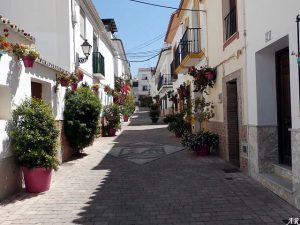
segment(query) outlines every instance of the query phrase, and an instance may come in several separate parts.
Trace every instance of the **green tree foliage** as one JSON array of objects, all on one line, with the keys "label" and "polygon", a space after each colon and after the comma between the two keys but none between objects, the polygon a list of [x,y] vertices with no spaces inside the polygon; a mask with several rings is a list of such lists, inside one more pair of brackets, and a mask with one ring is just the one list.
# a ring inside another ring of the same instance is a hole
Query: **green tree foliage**
[{"label": "green tree foliage", "polygon": [[59,133],[55,125],[55,121],[50,106],[41,100],[33,99],[26,99],[20,106],[13,111],[9,134],[12,141],[12,150],[16,157],[20,165],[32,168],[40,167],[57,169],[58,161],[56,157],[57,151],[57,138]]},{"label": "green tree foliage", "polygon": [[66,93],[65,99],[64,120],[64,128],[65,132],[70,144],[74,149],[76,154],[83,150],[83,148],[88,146],[92,144],[95,136],[97,132],[97,128],[99,125],[99,118],[101,110],[101,104],[99,99],[89,88],[85,87],[80,87],[75,91],[71,91]]}]

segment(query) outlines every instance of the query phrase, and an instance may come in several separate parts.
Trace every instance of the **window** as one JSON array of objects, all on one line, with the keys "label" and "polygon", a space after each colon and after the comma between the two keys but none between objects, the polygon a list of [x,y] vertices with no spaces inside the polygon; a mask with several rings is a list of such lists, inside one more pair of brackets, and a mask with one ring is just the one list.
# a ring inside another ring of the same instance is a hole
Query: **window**
[{"label": "window", "polygon": [[86,36],[86,25],[85,14],[83,10],[82,9],[81,7],[80,10],[80,34],[84,39]]},{"label": "window", "polygon": [[31,82],[31,96],[34,98],[38,99],[42,99],[42,84],[40,83],[35,82]]},{"label": "window", "polygon": [[143,91],[148,91],[148,86],[147,85],[143,85],[142,89],[143,87]]},{"label": "window", "polygon": [[147,80],[148,79],[146,74],[143,74],[142,76],[142,80]]},{"label": "window", "polygon": [[237,21],[236,4],[236,0],[223,0],[223,8],[224,26],[224,40],[226,41],[231,37],[237,32]]}]

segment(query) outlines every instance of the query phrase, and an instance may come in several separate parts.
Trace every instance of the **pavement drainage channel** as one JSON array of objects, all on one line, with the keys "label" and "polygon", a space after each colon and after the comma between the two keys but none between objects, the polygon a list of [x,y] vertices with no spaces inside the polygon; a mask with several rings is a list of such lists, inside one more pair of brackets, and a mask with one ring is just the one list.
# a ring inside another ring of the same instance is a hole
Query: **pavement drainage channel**
[{"label": "pavement drainage channel", "polygon": [[223,169],[221,170],[225,173],[240,173],[241,171],[235,168],[230,168],[228,169]]}]

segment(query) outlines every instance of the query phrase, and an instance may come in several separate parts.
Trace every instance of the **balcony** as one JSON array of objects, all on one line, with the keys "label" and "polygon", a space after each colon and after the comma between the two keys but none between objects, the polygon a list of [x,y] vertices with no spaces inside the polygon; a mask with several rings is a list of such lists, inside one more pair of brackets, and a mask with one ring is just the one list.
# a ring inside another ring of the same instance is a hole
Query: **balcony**
[{"label": "balcony", "polygon": [[173,81],[178,79],[178,75],[175,70],[176,69],[175,58],[170,65],[171,76],[172,80]]},{"label": "balcony", "polygon": [[105,79],[105,65],[104,60],[105,62],[104,58],[100,52],[93,52],[93,72],[94,76],[99,78],[100,79]]},{"label": "balcony", "polygon": [[167,87],[172,86],[172,76],[170,75],[166,75],[167,74],[163,75],[160,75],[159,79],[158,84],[157,90],[159,91],[165,86]]},{"label": "balcony", "polygon": [[175,52],[175,70],[177,74],[180,73],[186,73],[190,67],[197,65],[202,58],[204,57],[204,53],[201,48],[200,43],[200,28],[187,28]]}]

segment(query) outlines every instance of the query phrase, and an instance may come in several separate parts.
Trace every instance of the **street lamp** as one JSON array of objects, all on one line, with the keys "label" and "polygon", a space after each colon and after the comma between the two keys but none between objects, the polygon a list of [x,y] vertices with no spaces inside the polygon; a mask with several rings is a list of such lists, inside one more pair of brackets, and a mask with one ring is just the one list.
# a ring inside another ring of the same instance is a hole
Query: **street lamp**
[{"label": "street lamp", "polygon": [[85,56],[85,58],[79,58],[79,63],[85,63],[87,61],[91,51],[92,46],[90,45],[86,39],[85,40],[81,46],[82,48],[82,50]]}]

